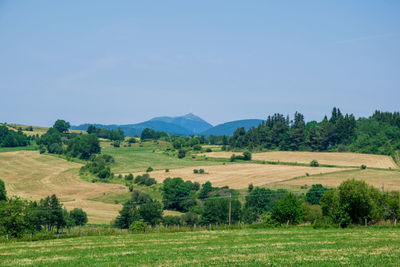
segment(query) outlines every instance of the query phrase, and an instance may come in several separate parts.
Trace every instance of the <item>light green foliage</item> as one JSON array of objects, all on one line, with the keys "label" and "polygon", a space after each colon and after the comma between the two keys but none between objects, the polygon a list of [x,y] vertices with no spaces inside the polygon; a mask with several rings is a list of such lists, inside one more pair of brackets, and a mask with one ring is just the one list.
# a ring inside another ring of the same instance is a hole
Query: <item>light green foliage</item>
[{"label": "light green foliage", "polygon": [[290,193],[286,195],[284,199],[279,202],[274,208],[272,211],[272,218],[282,224],[285,223],[294,224],[298,224],[303,221],[302,220],[303,216],[302,212],[301,203],[294,194]]}]

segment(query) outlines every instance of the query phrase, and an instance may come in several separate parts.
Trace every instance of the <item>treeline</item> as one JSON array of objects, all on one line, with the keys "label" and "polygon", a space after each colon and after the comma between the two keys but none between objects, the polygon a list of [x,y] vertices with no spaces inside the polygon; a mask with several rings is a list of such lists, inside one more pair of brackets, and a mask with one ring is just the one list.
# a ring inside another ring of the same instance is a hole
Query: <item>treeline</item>
[{"label": "treeline", "polygon": [[[305,195],[297,196],[284,189],[273,190],[249,185],[248,193],[243,204],[239,199],[239,192],[227,187],[213,187],[211,183],[207,182],[201,186],[190,181],[184,181],[180,178],[168,178],[163,181],[162,194],[162,202],[153,199],[147,194],[138,190],[133,191],[131,200],[125,203],[114,223],[115,227],[137,230],[143,229],[147,225],[185,225],[189,226],[200,225],[237,223],[258,224],[268,227],[290,224],[310,223],[317,227],[347,227],[351,225],[369,225],[390,219],[395,225],[400,214],[399,192],[391,192],[383,193],[362,181],[352,180],[345,181],[337,189],[329,189],[319,185],[313,185]],[[164,209],[179,211],[185,213],[180,216],[162,216]]]},{"label": "treeline", "polygon": [[99,127],[97,127],[93,125],[89,125],[87,131],[88,134],[95,134],[97,137],[107,139],[114,141],[120,140],[118,141],[123,141],[125,137],[124,133],[122,129],[118,127],[118,129],[116,130]]},{"label": "treeline", "polygon": [[40,153],[44,153],[46,151],[49,153],[60,154],[64,154],[70,157],[76,157],[82,159],[88,159],[95,154],[99,154],[101,150],[98,138],[95,134],[85,134],[69,133],[68,130],[70,126],[69,122],[62,120],[57,120],[53,126],[54,127],[49,128],[47,132],[38,139],[36,141],[39,146],[40,144]]},{"label": "treeline", "polygon": [[24,134],[20,128],[18,131],[11,130],[7,127],[3,125],[1,126],[0,127],[0,147],[13,147],[26,146],[30,144],[30,139],[31,138]]},{"label": "treeline", "polygon": [[58,233],[64,229],[68,229],[75,226],[85,225],[88,221],[86,213],[81,209],[76,208],[68,212],[66,208],[62,205],[56,195],[49,196],[39,201],[29,201],[23,200],[17,197],[7,198],[3,181],[0,179],[0,235],[7,235],[11,237],[20,237],[26,234],[32,234],[43,231]]},{"label": "treeline", "polygon": [[266,121],[261,123],[258,127],[254,127],[246,131],[244,128],[238,128],[234,133],[234,135],[227,140],[223,138],[223,144],[232,149],[242,148],[253,149],[274,149],[288,151],[294,151],[298,150],[307,151],[346,151],[378,154],[393,155],[395,151],[400,149],[400,115],[397,111],[393,113],[376,111],[371,117],[357,119],[351,114],[347,114],[343,115],[339,109],[333,108],[330,118],[325,116],[321,122],[312,121],[305,123],[303,114],[296,112],[293,119],[281,114],[276,114],[268,117]]}]

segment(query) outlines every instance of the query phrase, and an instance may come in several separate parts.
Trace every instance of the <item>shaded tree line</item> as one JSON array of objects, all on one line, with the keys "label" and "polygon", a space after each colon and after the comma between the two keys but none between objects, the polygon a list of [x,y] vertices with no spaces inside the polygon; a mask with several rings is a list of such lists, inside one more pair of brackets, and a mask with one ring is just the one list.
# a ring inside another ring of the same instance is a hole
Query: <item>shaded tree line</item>
[{"label": "shaded tree line", "polygon": [[87,224],[87,214],[81,209],[76,208],[68,212],[66,208],[62,205],[56,195],[49,196],[39,201],[29,201],[23,200],[17,197],[7,198],[3,183],[0,179],[0,234],[15,237],[20,237],[26,234],[31,234],[44,231],[60,233],[63,229]]},{"label": "shaded tree line", "polygon": [[20,128],[18,131],[11,130],[7,128],[9,127],[4,126],[0,126],[0,147],[13,147],[26,146],[30,144],[30,139],[31,138],[24,134]]},{"label": "shaded tree line", "polygon": [[116,130],[99,127],[97,127],[94,125],[89,125],[87,131],[88,134],[94,134],[99,138],[109,139],[110,140],[115,141],[117,140],[122,141],[125,139],[125,135],[122,129],[118,127],[118,129]]},{"label": "shaded tree line", "polygon": [[38,139],[37,142],[40,146],[40,152],[43,153],[47,150],[48,153],[60,154],[64,154],[71,157],[76,157],[82,159],[89,159],[92,155],[101,153],[101,150],[99,140],[95,134],[85,134],[67,133],[70,126],[69,122],[62,120],[58,120],[54,123],[53,127],[49,128],[47,132]]},{"label": "shaded tree line", "polygon": [[299,150],[308,151],[346,151],[392,155],[396,150],[400,149],[400,125],[399,127],[400,116],[398,112],[393,113],[376,111],[371,117],[357,119],[351,114],[344,114],[337,108],[333,108],[330,118],[325,116],[321,122],[312,121],[307,123],[304,120],[304,116],[300,113],[296,112],[293,119],[281,114],[275,114],[269,117],[257,127],[254,127],[246,131],[244,128],[238,128],[227,141],[225,137],[225,142],[232,149],[240,148],[253,149],[266,149],[290,151],[295,151]]},{"label": "shaded tree line", "polygon": [[[194,225],[225,224],[232,223],[260,224],[266,226],[278,226],[284,224],[290,224],[294,225],[306,222],[310,223],[317,227],[347,227],[351,225],[370,225],[385,220],[390,220],[395,223],[400,215],[400,192],[387,192],[383,193],[362,181],[352,180],[345,181],[337,189],[328,189],[319,184],[311,187],[305,195],[296,195],[284,189],[275,190],[264,188],[249,186],[249,192],[243,204],[239,199],[239,192],[227,187],[213,187],[209,181],[201,185],[188,181],[184,181],[180,178],[168,178],[163,181],[162,194],[162,202],[151,199],[149,195],[137,190],[132,195],[132,199],[124,205],[115,223],[117,227],[128,228],[135,222],[140,222],[134,226],[145,224],[155,225],[161,223],[165,225]],[[174,210],[184,213],[180,216],[162,216],[162,209]]]}]

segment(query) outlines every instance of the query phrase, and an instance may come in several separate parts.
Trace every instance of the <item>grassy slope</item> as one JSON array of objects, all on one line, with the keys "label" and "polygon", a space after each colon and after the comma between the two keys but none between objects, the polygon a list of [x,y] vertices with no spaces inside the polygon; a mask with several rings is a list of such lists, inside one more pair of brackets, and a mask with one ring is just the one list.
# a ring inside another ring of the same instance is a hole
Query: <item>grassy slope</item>
[{"label": "grassy slope", "polygon": [[131,173],[144,171],[150,166],[155,170],[160,170],[168,168],[172,169],[177,168],[192,166],[208,165],[221,164],[217,161],[208,161],[204,159],[193,159],[189,158],[179,159],[175,156],[164,154],[163,152],[168,145],[167,143],[163,142],[156,144],[152,142],[144,142],[141,147],[140,144],[133,144],[132,147],[123,147],[117,148],[111,147],[110,142],[101,142],[102,149],[102,153],[110,155],[114,157],[116,162],[112,167],[112,171],[115,173]]},{"label": "grassy slope", "polygon": [[44,241],[7,243],[0,244],[0,261],[3,266],[19,266],[25,264],[37,266],[118,266],[136,265],[165,266],[202,266],[206,265],[221,266],[233,265],[256,266],[276,265],[281,266],[336,266],[340,265],[363,266],[398,266],[400,261],[400,230],[392,228],[372,228],[316,230],[302,227],[284,229],[258,229],[169,233],[160,233],[108,236],[95,236]]}]

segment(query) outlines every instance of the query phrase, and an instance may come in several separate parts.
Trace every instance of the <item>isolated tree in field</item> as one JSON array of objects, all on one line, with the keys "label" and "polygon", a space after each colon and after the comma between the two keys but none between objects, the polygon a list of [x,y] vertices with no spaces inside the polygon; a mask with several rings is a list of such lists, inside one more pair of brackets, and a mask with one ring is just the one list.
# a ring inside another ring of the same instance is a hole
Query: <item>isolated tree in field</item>
[{"label": "isolated tree in field", "polygon": [[70,123],[65,121],[66,120],[58,120],[54,123],[53,128],[55,129],[60,133],[62,133],[67,132],[70,127]]},{"label": "isolated tree in field", "polygon": [[285,223],[289,222],[291,224],[297,224],[301,222],[303,216],[301,203],[294,194],[290,193],[286,195],[284,199],[279,202],[272,211],[272,218],[282,224]]},{"label": "isolated tree in field", "polygon": [[79,208],[74,208],[76,209],[71,210],[69,215],[70,217],[73,221],[74,225],[78,226],[82,226],[86,224],[88,221],[87,215],[86,212]]},{"label": "isolated tree in field", "polygon": [[320,203],[320,199],[325,192],[326,191],[330,189],[324,187],[320,184],[314,184],[308,191],[306,194],[306,201],[310,203],[311,204],[318,204]]},{"label": "isolated tree in field", "polygon": [[4,201],[7,200],[7,194],[5,186],[5,182],[4,184],[3,180],[0,179],[0,201]]},{"label": "isolated tree in field", "polygon": [[180,159],[185,157],[186,155],[186,151],[185,150],[181,148],[180,150],[179,148],[178,154],[178,158],[180,158]]}]

